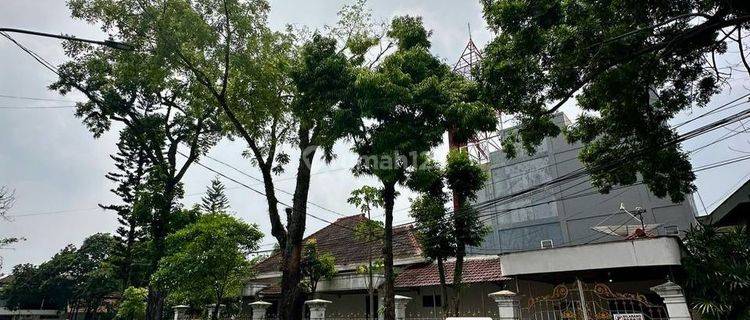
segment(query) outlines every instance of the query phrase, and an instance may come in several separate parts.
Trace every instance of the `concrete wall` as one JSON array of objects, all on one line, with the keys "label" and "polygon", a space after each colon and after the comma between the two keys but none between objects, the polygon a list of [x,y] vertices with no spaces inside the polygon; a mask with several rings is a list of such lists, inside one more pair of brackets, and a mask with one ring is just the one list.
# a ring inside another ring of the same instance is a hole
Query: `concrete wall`
[{"label": "concrete wall", "polygon": [[[443,313],[442,308],[447,305],[446,301],[442,296],[438,285],[411,289],[397,288],[396,294],[412,298],[407,307],[407,317],[412,318],[440,318]],[[495,302],[489,298],[488,294],[502,289],[501,285],[490,283],[481,283],[477,284],[469,284],[465,290],[460,310],[462,315],[471,316],[497,316],[497,310]],[[328,305],[326,312],[327,318],[363,318],[366,313],[367,294],[363,293],[349,293],[343,292],[339,294],[321,293],[320,298],[334,302]],[[440,296],[441,306],[433,307],[426,306],[423,300],[428,299],[434,302],[435,296]],[[453,298],[453,291],[449,289],[449,299]]]},{"label": "concrete wall", "polygon": [[[460,311],[460,317],[487,317],[498,318],[498,308],[496,302],[487,295],[500,290],[510,290],[517,293],[520,308],[528,308],[530,299],[551,294],[554,288],[558,283],[550,283],[538,281],[514,279],[498,283],[485,283],[469,284],[465,290]],[[366,295],[357,293],[343,293],[339,294],[322,294],[320,298],[332,301],[327,307],[326,314],[326,319],[364,319]],[[440,289],[437,285],[412,289],[397,289],[396,294],[413,298],[407,305],[406,312],[407,318],[422,319],[441,318],[443,313],[442,307],[424,307],[423,302],[424,297],[430,299],[435,295],[440,295]],[[641,293],[654,303],[661,301],[649,288],[661,283],[661,279],[620,282],[618,281],[606,284],[614,291],[620,293]],[[446,306],[446,300],[442,300],[442,306]],[[453,293],[449,289],[449,300]]]},{"label": "concrete wall", "polygon": [[[619,238],[605,235],[590,228],[598,224],[616,226],[625,224],[634,225],[639,223],[618,210],[622,202],[629,210],[639,206],[647,211],[643,214],[646,224],[661,224],[655,233],[662,235],[675,230],[684,233],[695,220],[695,208],[690,195],[687,201],[673,204],[669,199],[660,199],[652,194],[644,184],[625,187],[616,187],[608,194],[599,194],[585,176],[512,201],[504,201],[482,211],[483,219],[491,229],[480,249],[469,252],[496,253],[538,249],[542,240],[552,239],[554,246],[611,241]],[[516,158],[508,159],[503,152],[492,153],[488,169],[490,178],[477,199],[477,203],[499,198],[557,178],[580,169],[584,166],[577,158],[581,145],[567,143],[562,136],[545,139],[534,155],[526,154],[521,147]],[[561,115],[556,119],[559,124],[570,122]]]}]

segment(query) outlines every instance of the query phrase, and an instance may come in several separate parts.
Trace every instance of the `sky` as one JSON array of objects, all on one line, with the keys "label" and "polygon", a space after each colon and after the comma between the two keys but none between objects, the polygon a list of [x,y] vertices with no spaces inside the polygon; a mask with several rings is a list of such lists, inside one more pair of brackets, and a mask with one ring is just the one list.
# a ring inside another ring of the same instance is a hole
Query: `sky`
[{"label": "sky", "polygon": [[[6,220],[0,220],[0,237],[23,237],[27,240],[0,251],[4,263],[0,272],[9,272],[13,265],[21,263],[41,263],[69,243],[79,245],[86,236],[99,232],[113,232],[117,225],[114,214],[98,209],[98,204],[116,203],[117,199],[108,191],[114,186],[103,176],[114,167],[109,156],[115,150],[116,134],[110,133],[95,140],[69,108],[49,109],[10,109],[1,107],[34,106],[68,106],[84,99],[79,93],[62,96],[46,89],[56,77],[5,38],[0,38],[0,184],[15,189],[16,201]],[[379,0],[368,3],[376,19],[386,21],[395,16],[405,14],[422,16],[426,27],[432,30],[432,52],[453,65],[468,41],[470,24],[473,40],[481,49],[492,37],[483,20],[479,1],[431,0]],[[351,190],[366,184],[375,184],[375,180],[352,176],[349,170],[356,158],[343,143],[336,146],[338,158],[329,165],[316,160],[310,193],[310,213],[331,222],[343,215],[358,214],[357,210],[346,202]],[[63,0],[3,0],[0,12],[0,27],[12,27],[52,33],[62,33],[97,39],[105,38],[97,27],[72,19]],[[288,24],[318,28],[336,22],[336,13],[345,1],[310,1],[270,0],[271,9],[269,21],[273,29],[281,29]],[[749,177],[750,169],[746,161],[736,164],[698,173],[697,184],[700,196],[709,211]],[[224,179],[233,214],[246,221],[257,224],[265,234],[271,235],[264,197]],[[249,176],[261,176],[241,154],[244,147],[240,142],[223,141],[208,154],[241,170],[240,172],[209,159],[202,159],[202,163],[246,184],[262,187]],[[743,133],[721,141],[690,156],[694,166],[740,156],[750,150],[750,134]],[[17,40],[53,64],[66,61],[60,42],[53,39],[14,35]],[[185,180],[186,198],[182,201],[187,207],[197,202],[215,174],[197,166],[192,166]],[[717,106],[749,91],[747,74],[740,74],[723,93],[715,97],[708,107]],[[402,189],[395,206],[395,223],[409,222],[407,210],[411,193]],[[684,143],[684,149],[689,150],[712,142],[733,132],[721,129]],[[693,122],[679,131],[689,130],[738,110],[738,108]],[[294,180],[291,173],[279,177],[277,187],[292,192]],[[696,108],[675,118],[675,123],[706,112]],[[308,234],[322,227],[326,222],[308,218]],[[562,110],[574,119],[579,111],[570,103]],[[266,236],[261,249],[270,249],[274,240]],[[436,154],[445,154],[446,146],[435,149]],[[280,200],[289,202],[290,196],[280,193]],[[696,199],[699,213],[704,211],[700,199]],[[726,58],[730,64],[736,59],[730,56]],[[730,129],[743,129],[738,123]],[[29,97],[37,100],[10,98]]]}]

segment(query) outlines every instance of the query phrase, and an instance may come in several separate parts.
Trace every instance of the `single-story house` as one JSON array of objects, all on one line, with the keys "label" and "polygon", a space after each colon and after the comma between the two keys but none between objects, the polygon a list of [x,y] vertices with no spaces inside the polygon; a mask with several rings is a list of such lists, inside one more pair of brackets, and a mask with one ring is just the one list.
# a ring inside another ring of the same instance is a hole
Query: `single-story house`
[{"label": "single-story house", "polygon": [[[563,319],[584,318],[582,312],[591,320],[611,319],[618,314],[640,314],[649,320],[666,319],[666,310],[661,298],[651,288],[666,282],[680,271],[681,246],[679,238],[664,236],[518,252],[495,255],[476,255],[466,257],[462,280],[465,285],[460,306],[461,316],[498,317],[498,303],[489,294],[504,290],[513,292],[519,313],[526,318]],[[319,250],[330,253],[335,257],[338,273],[333,279],[320,281],[317,288],[317,298],[332,301],[327,307],[326,318],[377,318],[369,313],[369,300],[367,294],[367,276],[356,272],[358,266],[367,265],[369,257],[380,258],[382,242],[360,242],[353,236],[356,225],[366,219],[362,214],[341,218],[306,238],[315,238]],[[453,298],[454,291],[448,290],[448,297],[442,297],[436,263],[424,257],[413,227],[409,224],[394,227],[394,258],[396,294],[410,298],[406,308],[407,318],[441,318],[447,301]],[[256,266],[257,275],[245,286],[244,294],[248,302],[261,300],[274,303],[280,293],[280,255],[275,253]],[[450,285],[455,261],[446,262],[447,280]],[[383,275],[377,275],[374,282],[377,289],[383,284]],[[272,304],[268,312],[274,314],[276,306]]]}]

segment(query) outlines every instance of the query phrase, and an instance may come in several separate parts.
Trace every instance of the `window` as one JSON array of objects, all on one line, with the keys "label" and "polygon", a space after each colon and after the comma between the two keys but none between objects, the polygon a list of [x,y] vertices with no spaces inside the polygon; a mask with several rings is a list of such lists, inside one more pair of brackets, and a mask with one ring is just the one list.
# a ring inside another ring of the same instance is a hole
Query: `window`
[{"label": "window", "polygon": [[423,295],[422,298],[422,306],[425,308],[442,307],[441,295]]}]

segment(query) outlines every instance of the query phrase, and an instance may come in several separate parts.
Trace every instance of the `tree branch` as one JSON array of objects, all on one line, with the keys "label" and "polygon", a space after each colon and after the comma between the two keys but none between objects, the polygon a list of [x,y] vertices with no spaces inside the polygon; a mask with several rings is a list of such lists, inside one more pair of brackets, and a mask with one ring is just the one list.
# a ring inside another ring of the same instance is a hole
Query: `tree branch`
[{"label": "tree branch", "polygon": [[742,42],[741,27],[737,28],[738,37],[737,41],[739,49],[739,53],[741,58],[741,60],[748,74],[750,74],[750,65],[747,60],[744,51],[744,47]]}]

